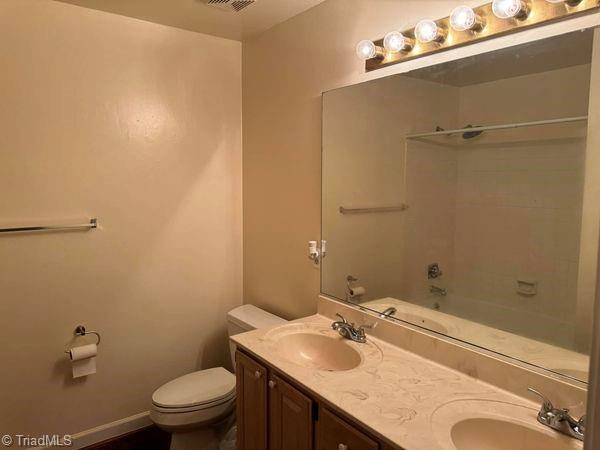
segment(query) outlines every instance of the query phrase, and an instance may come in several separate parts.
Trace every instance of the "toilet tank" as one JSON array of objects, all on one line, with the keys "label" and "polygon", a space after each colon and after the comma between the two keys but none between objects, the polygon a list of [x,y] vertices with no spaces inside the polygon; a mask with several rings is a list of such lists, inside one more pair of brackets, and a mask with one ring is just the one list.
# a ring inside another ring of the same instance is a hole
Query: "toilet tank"
[{"label": "toilet tank", "polygon": [[[283,324],[288,321],[282,318],[249,304],[245,304],[232,310],[227,315],[227,319],[228,335],[231,336],[256,329],[265,328]],[[233,365],[235,369],[235,345],[230,340],[230,348]]]}]

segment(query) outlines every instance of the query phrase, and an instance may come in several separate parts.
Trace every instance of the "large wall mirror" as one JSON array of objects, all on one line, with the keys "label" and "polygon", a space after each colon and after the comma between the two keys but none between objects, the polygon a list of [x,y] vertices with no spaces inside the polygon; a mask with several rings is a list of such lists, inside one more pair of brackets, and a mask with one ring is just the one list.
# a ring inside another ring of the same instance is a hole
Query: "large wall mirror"
[{"label": "large wall mirror", "polygon": [[482,347],[568,377],[575,382],[587,382],[598,242],[597,224],[585,222],[596,220],[599,206],[585,184],[600,175],[600,166],[585,163],[593,149],[587,147],[594,30],[583,30],[323,93],[323,169],[322,238],[327,241],[328,253],[322,264],[322,292],[326,295]]}]

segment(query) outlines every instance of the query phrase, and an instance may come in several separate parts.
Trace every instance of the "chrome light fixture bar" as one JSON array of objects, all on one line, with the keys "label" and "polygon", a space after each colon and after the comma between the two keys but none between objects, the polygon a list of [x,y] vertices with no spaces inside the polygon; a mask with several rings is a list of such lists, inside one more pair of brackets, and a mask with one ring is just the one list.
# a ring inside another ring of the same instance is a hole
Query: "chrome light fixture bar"
[{"label": "chrome light fixture bar", "polygon": [[366,71],[372,71],[408,60],[469,44],[551,22],[565,19],[577,15],[593,12],[600,9],[600,0],[494,0],[494,1],[476,8],[461,6],[454,9],[449,17],[437,20],[422,20],[414,28],[401,31],[393,31],[387,34],[385,39],[361,41],[357,47],[357,55],[364,60]]}]

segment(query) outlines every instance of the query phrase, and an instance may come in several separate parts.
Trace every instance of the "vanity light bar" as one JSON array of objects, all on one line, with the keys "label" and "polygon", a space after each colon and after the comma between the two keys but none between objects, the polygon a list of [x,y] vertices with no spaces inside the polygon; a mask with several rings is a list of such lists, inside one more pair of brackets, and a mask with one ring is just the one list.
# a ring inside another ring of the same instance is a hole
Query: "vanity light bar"
[{"label": "vanity light bar", "polygon": [[386,35],[386,38],[375,41],[363,40],[356,47],[357,56],[365,61],[366,71],[372,71],[408,60],[457,47],[550,22],[568,18],[572,16],[600,9],[600,0],[494,0],[494,1],[476,8],[461,6],[454,9],[449,17],[434,21],[426,19],[419,22],[415,28],[402,31],[392,31]]}]

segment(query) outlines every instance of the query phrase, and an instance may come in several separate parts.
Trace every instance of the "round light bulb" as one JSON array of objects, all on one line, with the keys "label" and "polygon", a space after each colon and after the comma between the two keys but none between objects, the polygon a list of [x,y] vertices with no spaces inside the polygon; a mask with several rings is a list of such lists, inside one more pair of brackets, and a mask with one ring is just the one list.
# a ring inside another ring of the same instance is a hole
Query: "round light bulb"
[{"label": "round light bulb", "polygon": [[492,10],[495,16],[501,19],[507,19],[514,18],[522,14],[523,5],[521,0],[493,0],[492,6]]},{"label": "round light bulb", "polygon": [[357,44],[356,49],[356,53],[358,57],[362,60],[367,60],[375,57],[377,53],[377,49],[375,45],[372,41],[368,40],[362,40]]},{"label": "round light bulb", "polygon": [[409,40],[402,33],[398,31],[393,31],[386,34],[383,41],[384,48],[389,51],[395,53],[407,50],[411,47]]},{"label": "round light bulb", "polygon": [[467,6],[457,6],[452,12],[450,16],[450,24],[453,29],[457,31],[464,31],[472,29],[475,27],[477,20],[477,16],[473,9]]},{"label": "round light bulb", "polygon": [[436,23],[432,20],[422,20],[416,25],[415,30],[415,35],[418,41],[424,43],[428,43],[433,41],[438,40],[440,35],[439,28]]}]

